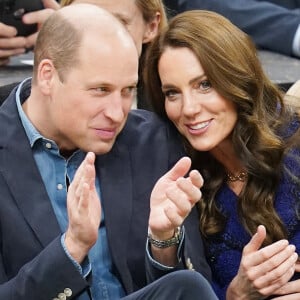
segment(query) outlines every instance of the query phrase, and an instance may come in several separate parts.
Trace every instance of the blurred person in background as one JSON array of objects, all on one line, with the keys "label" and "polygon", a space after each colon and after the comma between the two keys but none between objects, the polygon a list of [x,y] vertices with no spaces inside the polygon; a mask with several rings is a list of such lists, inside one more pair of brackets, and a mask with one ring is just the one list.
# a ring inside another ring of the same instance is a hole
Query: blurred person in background
[{"label": "blurred person in background", "polygon": [[230,20],[237,26],[249,35],[250,35],[258,48],[264,49],[290,56],[300,57],[300,4],[300,0],[229,0],[231,1],[217,0],[164,0],[165,4],[170,10],[169,12],[170,16],[183,11],[197,9],[201,9],[214,11],[226,17]]}]

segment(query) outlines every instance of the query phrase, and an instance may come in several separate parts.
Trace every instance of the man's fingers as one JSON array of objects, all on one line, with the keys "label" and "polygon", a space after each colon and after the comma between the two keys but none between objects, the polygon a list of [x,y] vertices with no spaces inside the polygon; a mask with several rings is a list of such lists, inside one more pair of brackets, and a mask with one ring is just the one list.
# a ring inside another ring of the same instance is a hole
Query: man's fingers
[{"label": "man's fingers", "polygon": [[77,187],[84,176],[85,172],[85,169],[88,164],[93,165],[94,165],[95,159],[95,154],[91,152],[87,153],[85,158],[78,168],[73,179],[72,184],[74,187],[75,188]]},{"label": "man's fingers", "polygon": [[93,189],[95,186],[95,181],[96,173],[94,164],[95,162],[95,154],[91,152],[89,154],[88,152],[86,159],[85,176],[85,180],[89,187],[89,189]]},{"label": "man's fingers", "polygon": [[88,202],[89,204],[88,198],[90,190],[88,183],[87,183],[83,181],[81,185],[80,184],[79,194],[80,192],[79,198],[78,205],[77,209],[79,214],[81,213],[88,208]]},{"label": "man's fingers", "polygon": [[83,161],[78,168],[75,173],[74,177],[70,186],[70,188],[71,188],[75,189],[75,191],[80,182],[81,181],[84,170],[84,166],[86,162],[84,159]]},{"label": "man's fingers", "polygon": [[89,194],[90,190],[94,188],[95,176],[95,166],[94,168],[95,154],[93,153],[87,153],[87,154],[84,160],[81,164],[76,173],[72,184],[73,184],[74,191],[75,197],[77,204],[77,209],[80,214],[81,209],[86,209],[88,206],[88,202]]},{"label": "man's fingers", "polygon": [[95,154],[92,152],[88,152],[86,155],[85,160],[90,163],[93,164],[94,164],[95,160]]},{"label": "man's fingers", "polygon": [[83,187],[83,186],[87,185],[88,190],[93,189],[95,181],[95,169],[94,165],[95,159],[95,154],[91,152],[88,152],[86,156],[83,163],[82,167],[79,174],[79,186],[81,186],[81,190],[79,192],[81,197],[84,192],[82,191]]}]

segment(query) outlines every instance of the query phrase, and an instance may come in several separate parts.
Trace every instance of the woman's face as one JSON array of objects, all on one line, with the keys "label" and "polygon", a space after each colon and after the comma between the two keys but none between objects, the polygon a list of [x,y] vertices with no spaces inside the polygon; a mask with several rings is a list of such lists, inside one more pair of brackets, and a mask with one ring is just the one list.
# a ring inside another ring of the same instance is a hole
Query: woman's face
[{"label": "woman's face", "polygon": [[162,85],[162,90],[165,96],[165,106],[166,112],[169,118],[175,125],[182,135],[186,137],[195,150],[202,151],[211,151],[224,145],[228,140],[237,120],[237,112],[234,104],[230,101],[225,99],[212,88],[200,63],[194,53],[189,48],[172,48],[168,47],[161,56],[158,67]]},{"label": "woman's face", "polygon": [[124,0],[120,1],[116,0],[76,0],[72,3],[87,3],[96,5],[110,12],[114,15],[124,24],[128,31],[131,35],[138,49],[139,56],[141,54],[142,48],[142,44],[150,42],[156,35],[158,30],[159,21],[160,19],[159,15],[152,21],[150,23],[146,23],[143,17],[142,13],[136,4],[134,0]]}]

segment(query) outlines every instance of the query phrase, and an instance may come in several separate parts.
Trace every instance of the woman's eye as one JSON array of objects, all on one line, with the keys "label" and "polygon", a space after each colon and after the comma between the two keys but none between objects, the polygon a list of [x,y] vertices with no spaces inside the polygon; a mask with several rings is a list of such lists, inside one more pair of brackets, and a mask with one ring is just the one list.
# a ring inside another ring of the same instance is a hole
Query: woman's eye
[{"label": "woman's eye", "polygon": [[199,87],[201,90],[206,91],[210,89],[211,87],[211,82],[210,84],[209,80],[204,80],[200,82]]},{"label": "woman's eye", "polygon": [[177,91],[173,90],[165,90],[167,91],[163,91],[164,96],[167,98],[173,98],[178,94]]}]

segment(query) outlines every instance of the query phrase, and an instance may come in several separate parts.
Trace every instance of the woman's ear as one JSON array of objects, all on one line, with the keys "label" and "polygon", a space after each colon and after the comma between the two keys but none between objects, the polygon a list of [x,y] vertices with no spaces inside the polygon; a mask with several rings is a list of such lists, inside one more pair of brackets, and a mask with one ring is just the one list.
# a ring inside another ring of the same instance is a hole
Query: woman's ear
[{"label": "woman's ear", "polygon": [[149,43],[150,42],[155,38],[158,33],[161,17],[159,12],[157,12],[155,16],[147,25],[147,26],[143,39],[143,44]]}]

